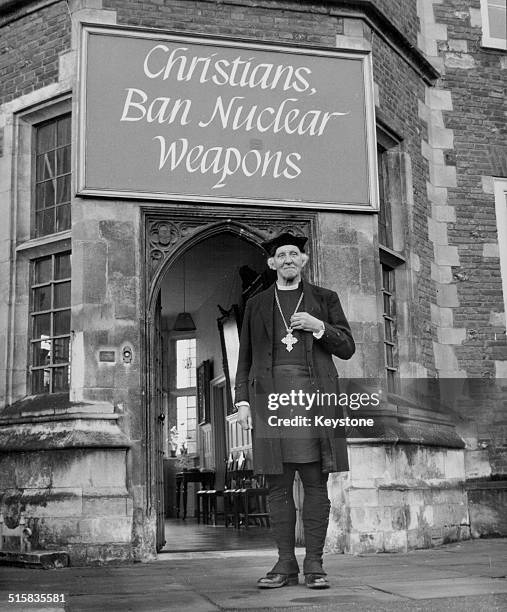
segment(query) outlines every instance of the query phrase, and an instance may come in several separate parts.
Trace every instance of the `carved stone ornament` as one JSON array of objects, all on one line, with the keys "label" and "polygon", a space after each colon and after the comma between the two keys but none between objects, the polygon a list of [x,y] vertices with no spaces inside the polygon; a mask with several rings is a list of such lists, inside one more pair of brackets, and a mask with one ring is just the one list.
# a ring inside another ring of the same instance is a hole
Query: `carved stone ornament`
[{"label": "carved stone ornament", "polygon": [[231,217],[221,219],[207,215],[201,218],[195,217],[191,219],[177,220],[162,219],[158,215],[156,220],[148,218],[147,225],[147,237],[150,279],[154,277],[161,266],[181,247],[182,243],[186,241],[197,232],[203,233],[203,239],[210,235],[210,231],[217,233],[224,231],[232,232],[240,236],[244,234],[258,238],[258,244],[283,232],[290,232],[295,235],[308,237],[310,250],[312,241],[311,230],[311,221],[307,219],[301,221],[271,218],[242,218],[235,219]]}]

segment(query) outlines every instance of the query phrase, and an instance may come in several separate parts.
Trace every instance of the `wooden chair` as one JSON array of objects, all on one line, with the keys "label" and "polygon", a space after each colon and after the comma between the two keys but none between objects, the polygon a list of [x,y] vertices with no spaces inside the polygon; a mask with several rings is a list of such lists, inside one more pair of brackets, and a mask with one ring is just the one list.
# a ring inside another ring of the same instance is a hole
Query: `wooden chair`
[{"label": "wooden chair", "polygon": [[252,478],[245,482],[245,486],[239,491],[239,524],[248,529],[251,520],[255,521],[260,526],[270,527],[267,499],[268,490],[265,484],[263,474],[258,478]]},{"label": "wooden chair", "polygon": [[211,481],[208,483],[201,489],[197,491],[196,496],[197,502],[196,506],[197,521],[199,525],[202,517],[203,524],[209,524],[211,517],[211,507],[210,502],[211,496],[215,493],[214,484],[214,476]]},{"label": "wooden chair", "polygon": [[232,490],[231,484],[235,484],[234,476],[235,470],[235,460],[231,453],[225,462],[226,466],[225,473],[225,485],[223,489],[218,489],[211,487],[202,489],[197,492],[197,512],[198,524],[202,515],[203,520],[203,524],[217,524],[217,518],[221,513],[218,512],[218,498],[222,497],[224,501],[224,515],[225,525],[227,526],[232,513],[230,509],[230,494]]}]

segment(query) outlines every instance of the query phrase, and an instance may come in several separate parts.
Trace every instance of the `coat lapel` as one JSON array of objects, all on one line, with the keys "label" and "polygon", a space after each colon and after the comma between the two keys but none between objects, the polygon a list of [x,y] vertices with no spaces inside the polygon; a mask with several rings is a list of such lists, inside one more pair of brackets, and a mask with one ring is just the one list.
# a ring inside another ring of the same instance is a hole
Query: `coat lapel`
[{"label": "coat lapel", "polygon": [[304,302],[304,311],[318,318],[322,316],[321,306],[316,297],[312,286],[307,282],[303,280]]},{"label": "coat lapel", "polygon": [[270,342],[272,342],[273,336],[273,319],[274,297],[274,284],[265,291],[262,297],[259,310],[262,319]]}]

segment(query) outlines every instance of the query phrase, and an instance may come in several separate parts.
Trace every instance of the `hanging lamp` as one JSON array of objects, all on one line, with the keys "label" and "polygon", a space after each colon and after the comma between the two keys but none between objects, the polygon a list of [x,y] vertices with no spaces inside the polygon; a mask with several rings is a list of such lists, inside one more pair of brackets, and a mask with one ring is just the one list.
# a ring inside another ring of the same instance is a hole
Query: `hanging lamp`
[{"label": "hanging lamp", "polygon": [[188,332],[196,330],[196,326],[190,313],[186,312],[186,275],[185,256],[183,259],[183,312],[180,312],[177,316],[173,328],[174,331],[183,331]]}]

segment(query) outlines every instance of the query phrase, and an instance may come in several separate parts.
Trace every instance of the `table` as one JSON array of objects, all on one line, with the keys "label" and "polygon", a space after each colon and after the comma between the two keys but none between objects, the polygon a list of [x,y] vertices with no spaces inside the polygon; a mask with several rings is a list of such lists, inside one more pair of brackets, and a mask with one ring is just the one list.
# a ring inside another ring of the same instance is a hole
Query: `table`
[{"label": "table", "polygon": [[176,491],[177,513],[177,518],[179,518],[180,510],[180,501],[181,487],[183,484],[183,515],[182,519],[185,520],[187,512],[187,505],[188,483],[193,482],[201,483],[201,488],[213,488],[215,477],[215,472],[211,470],[189,470],[176,473]]}]

